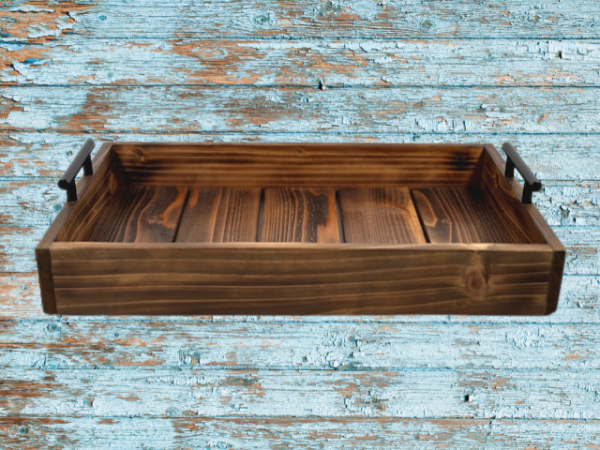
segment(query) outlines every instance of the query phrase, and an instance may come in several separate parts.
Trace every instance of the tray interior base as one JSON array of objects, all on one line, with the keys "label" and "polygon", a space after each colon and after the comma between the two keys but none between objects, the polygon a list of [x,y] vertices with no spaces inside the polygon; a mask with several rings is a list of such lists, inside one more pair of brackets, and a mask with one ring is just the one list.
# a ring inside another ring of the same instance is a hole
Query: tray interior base
[{"label": "tray interior base", "polygon": [[484,191],[476,187],[439,187],[411,189],[407,187],[310,188],[306,187],[221,187],[192,188],[169,186],[124,186],[112,190],[108,199],[94,208],[75,239],[59,239],[64,240],[105,242],[282,242],[380,244],[468,243],[532,243],[533,239],[518,215],[511,216],[510,211],[499,207],[496,199],[492,200]]}]

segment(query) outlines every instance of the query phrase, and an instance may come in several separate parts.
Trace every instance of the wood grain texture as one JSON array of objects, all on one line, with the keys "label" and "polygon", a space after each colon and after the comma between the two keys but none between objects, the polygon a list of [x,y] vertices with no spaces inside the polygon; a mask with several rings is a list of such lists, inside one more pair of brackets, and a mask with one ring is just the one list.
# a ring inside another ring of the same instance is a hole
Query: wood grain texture
[{"label": "wood grain texture", "polygon": [[177,242],[255,242],[257,235],[261,194],[261,189],[237,188],[200,188],[191,189],[181,219],[176,239]]},{"label": "wood grain texture", "polygon": [[[600,338],[598,320],[571,328],[564,314],[561,322],[552,322],[555,315],[545,316],[546,324],[538,317],[506,320],[502,322],[499,318],[451,318],[427,316],[427,320],[403,316],[371,317],[267,317],[258,321],[239,316],[179,318],[175,316],[126,318],[76,317],[60,320],[27,321],[27,326],[18,321],[5,321],[0,332],[0,369],[5,370],[79,370],[134,371],[140,368],[162,370],[251,370],[352,371],[444,370],[468,371],[475,367],[511,371],[583,371],[600,366],[600,350],[594,345]],[[439,343],[439,328],[444,328],[444,346]],[[595,300],[588,298],[587,303],[591,308]],[[381,342],[387,343],[382,351]]]},{"label": "wood grain texture", "polygon": [[[64,208],[59,213],[35,248],[40,290],[42,297],[43,309],[45,313],[56,314],[56,299],[54,289],[54,281],[51,275],[52,271],[52,265],[50,247],[65,231],[68,233],[69,224],[73,224],[73,215],[78,215],[80,211],[79,207],[86,202],[67,201]],[[116,182],[116,177],[110,170],[110,164],[109,145],[103,144],[93,158],[92,169],[98,172],[97,177],[85,176],[76,184],[80,196],[88,194],[86,198],[102,203],[106,192],[110,192]],[[105,184],[104,191],[98,188],[100,183]],[[78,216],[77,220],[85,222],[85,218]]]},{"label": "wood grain texture", "polygon": [[[498,189],[498,194],[493,198],[500,210],[505,209],[510,205],[514,205],[513,215],[501,217],[506,222],[509,218],[513,226],[523,225],[527,228],[531,237],[533,229],[539,236],[539,240],[547,242],[553,251],[552,268],[552,273],[549,285],[548,294],[547,313],[550,314],[556,310],[560,294],[560,290],[565,263],[566,253],[564,246],[536,208],[531,204],[515,203],[524,196],[524,188],[515,177],[507,178],[502,176],[506,169],[506,164],[499,152],[490,144],[486,144],[482,156],[482,166],[480,182],[484,191],[491,192]],[[504,186],[509,185],[508,189]]]},{"label": "wood grain texture", "polygon": [[596,420],[578,421],[574,420],[436,419],[343,418],[211,418],[203,417],[119,418],[47,417],[24,416],[0,419],[0,434],[9,446],[35,448],[50,448],[58,439],[64,446],[126,450],[139,445],[149,449],[207,448],[214,446],[250,449],[304,448],[324,447],[335,450],[354,448],[379,448],[411,448],[418,439],[420,449],[426,450],[444,447],[459,447],[465,450],[480,450],[484,436],[487,447],[498,446],[509,449],[534,448],[538,449],[571,450],[575,446],[592,448],[600,444],[600,422]]},{"label": "wood grain texture", "polygon": [[[460,144],[441,146],[425,144],[399,144],[395,145],[351,144],[344,145],[307,143],[221,144],[204,143],[192,144],[163,143],[153,144],[120,143],[114,146],[115,158],[115,170],[122,174],[128,184],[138,185],[172,185],[178,183],[190,186],[239,187],[292,187],[311,188],[355,186],[359,181],[362,186],[402,185],[422,186],[431,184],[444,185],[464,185],[470,183],[479,161],[482,150],[482,144]],[[308,195],[309,191],[298,191]]]},{"label": "wood grain texture", "polygon": [[[525,336],[543,333],[547,330],[556,329],[551,327],[575,323],[580,325],[600,323],[600,316],[597,312],[596,303],[600,285],[600,276],[588,275],[566,275],[563,280],[564,287],[561,291],[560,308],[551,316],[457,316],[441,315],[343,316],[263,316],[259,318],[252,316],[164,316],[160,318],[164,324],[180,323],[189,324],[190,330],[198,328],[198,324],[215,323],[222,327],[226,327],[231,323],[245,323],[254,322],[283,324],[287,327],[292,323],[322,324],[333,321],[337,324],[363,324],[376,323],[385,327],[395,324],[431,324],[435,327],[445,327],[451,324],[457,324],[464,328],[468,325],[477,325],[471,328],[476,331],[486,324],[494,324],[493,330],[497,330],[496,324],[511,324],[516,326],[518,331],[523,323],[537,324],[543,328]],[[44,336],[50,329],[69,323],[84,327],[88,322],[94,327],[111,329],[121,323],[125,323],[134,328],[140,323],[151,322],[156,318],[140,316],[132,318],[126,316],[98,317],[94,316],[66,317],[66,323],[54,317],[43,313],[39,293],[39,281],[36,273],[0,273],[0,319],[5,330],[15,330],[13,326],[27,330],[37,329]],[[48,357],[50,349],[44,347],[42,359]],[[35,359],[32,353],[28,353],[25,362]],[[456,348],[460,348],[464,339],[459,339]],[[519,355],[506,360],[519,360]],[[21,343],[32,337],[23,337]],[[557,344],[561,345],[562,340],[557,340]],[[87,333],[88,339],[93,333]],[[548,360],[561,359],[557,357]],[[587,348],[587,344],[580,347]]]},{"label": "wood grain texture", "polygon": [[384,244],[397,244],[426,243],[420,223],[408,188],[355,188],[353,189],[340,189],[339,196],[344,237],[346,242],[355,243]]},{"label": "wood grain texture", "polygon": [[600,89],[519,87],[515,88],[480,87],[424,87],[316,89],[312,87],[225,87],[159,86],[121,86],[99,87],[77,86],[59,87],[49,90],[43,87],[5,87],[0,89],[0,108],[6,112],[0,119],[0,131],[59,131],[116,132],[131,131],[156,133],[209,132],[366,133],[534,133],[599,133],[600,127],[597,117],[600,113]]},{"label": "wood grain texture", "polygon": [[264,194],[264,203],[261,223],[260,242],[294,242],[317,243],[337,243],[341,242],[340,229],[335,198],[335,193],[334,189],[304,188],[266,188]]},{"label": "wood grain texture", "polygon": [[54,241],[85,240],[88,234],[89,228],[93,226],[95,219],[102,210],[111,202],[112,196],[119,187],[119,181],[117,175],[112,169],[111,156],[107,149],[106,154],[98,164],[95,164],[97,157],[94,160],[94,174],[90,177],[85,189],[81,196],[77,201],[67,205],[64,210],[59,211],[58,218],[65,217],[64,221],[53,236],[48,245]]},{"label": "wood grain texture", "polygon": [[[546,308],[546,298],[552,254],[546,245],[532,245],[525,248],[506,248],[501,245],[457,246],[414,245],[396,253],[393,248],[342,246],[335,244],[311,247],[304,244],[272,245],[263,242],[255,244],[199,245],[148,247],[124,244],[119,246],[83,243],[54,243],[51,253],[57,309],[60,314],[315,314],[496,314],[538,314]],[[423,285],[429,286],[430,303],[423,304]]]},{"label": "wood grain texture", "polygon": [[595,391],[589,388],[596,370],[551,372],[542,371],[482,370],[457,371],[440,369],[366,372],[356,371],[310,371],[287,370],[251,371],[192,369],[184,370],[161,370],[140,368],[135,370],[56,370],[49,376],[43,370],[33,369],[5,373],[0,397],[5,416],[70,416],[94,418],[151,417],[185,416],[246,418],[311,417],[361,418],[509,419],[518,420],[532,415],[545,420],[598,420],[600,410]]},{"label": "wood grain texture", "polygon": [[73,218],[71,223],[72,231],[63,229],[59,237],[59,241],[135,242],[173,242],[183,207],[187,192],[186,188],[164,187],[119,186],[112,189],[105,194],[102,200],[93,205],[91,211],[89,204],[81,205],[80,214],[86,219]]},{"label": "wood grain texture", "polygon": [[413,190],[412,193],[418,213],[427,235],[428,241],[435,243],[487,243],[491,242],[523,244],[532,242],[530,235],[531,231],[538,237],[539,232],[525,228],[518,222],[507,225],[503,214],[511,215],[512,211],[507,207],[501,211],[497,210],[489,197],[497,194],[491,193],[483,194],[480,189],[458,188],[431,188]]},{"label": "wood grain texture", "polygon": [[71,35],[61,38],[61,43],[51,42],[41,44],[3,43],[5,64],[0,61],[0,83],[7,85],[84,85],[157,84],[180,85],[318,86],[321,82],[326,87],[428,85],[453,86],[600,86],[600,75],[596,69],[600,46],[599,41],[561,40],[470,39],[452,40],[372,40],[348,39],[344,40],[318,39],[271,40],[193,39],[126,39],[96,40]]},{"label": "wood grain texture", "polygon": [[[245,246],[104,246],[86,245],[81,241],[174,243],[185,201],[196,207],[198,192],[188,199],[184,188],[134,184],[144,170],[140,183],[154,183],[165,166],[174,182],[188,173],[200,179],[220,165],[226,173],[222,179],[215,175],[204,182],[227,183],[241,167],[255,166],[257,174],[267,173],[263,184],[270,185],[276,174],[267,161],[279,157],[295,177],[279,180],[287,185],[336,172],[334,165],[308,160],[308,169],[293,173],[295,155],[313,152],[331,158],[343,153],[370,162],[370,149],[376,164],[381,164],[381,157],[397,161],[402,169],[388,168],[399,185],[409,184],[402,174],[409,172],[405,161],[419,168],[428,166],[428,156],[441,167],[430,165],[428,178],[439,172],[443,180],[463,177],[465,186],[480,182],[494,203],[468,205],[469,198],[438,205],[419,199],[430,191],[413,191],[430,241],[447,244],[426,229],[444,212],[447,223],[462,232],[462,243],[533,243],[528,236],[540,234],[527,209],[515,214],[504,198],[518,202],[508,186],[488,153],[495,150],[481,146],[340,146],[285,144],[261,147],[252,145],[180,145],[119,143],[110,146],[99,176],[90,180],[90,196],[84,195],[75,207],[65,228],[73,227],[73,233],[63,231],[61,240],[79,244],[71,247],[52,243],[44,254],[39,253],[42,288],[54,287],[52,302],[57,312],[75,314],[393,314],[403,313],[438,314],[535,314],[556,309],[565,251],[549,230],[563,254],[561,264],[547,260],[550,249],[543,237],[536,243],[545,245],[434,247],[427,245],[408,189],[352,189],[340,192],[342,210],[338,207],[334,188],[266,187],[260,201],[255,188],[253,214],[239,224],[250,223],[249,235],[264,243],[344,243],[344,228],[347,224],[351,243],[385,245],[381,247],[324,247],[312,256],[308,246]],[[336,269],[337,261],[350,257],[378,260],[376,270],[393,272],[413,258],[411,279],[382,278],[379,286],[370,279],[359,281],[375,269],[369,263],[349,265],[357,294],[352,297]],[[217,277],[211,278],[214,269],[188,262],[192,259],[211,260],[215,251],[228,255],[235,264],[221,266]],[[71,251],[77,264],[83,265],[77,253],[97,254],[87,261],[99,282],[61,256],[63,251]],[[446,262],[465,271],[439,275],[429,269],[446,250]],[[119,259],[137,268],[133,273],[122,267],[115,281],[114,267],[107,267],[102,251],[121,250],[109,263],[118,266]],[[291,284],[275,276],[279,264],[292,268],[302,284]],[[509,260],[520,266],[522,279],[493,280],[494,275],[518,273],[502,267]],[[527,241],[505,240],[516,224],[531,222],[533,229],[518,228]],[[426,305],[414,296],[430,291],[445,301]],[[359,186],[375,182],[373,175],[360,174],[355,166],[354,184]],[[271,264],[266,272],[256,271],[257,261],[268,257]],[[482,227],[497,227],[482,239],[473,239]],[[200,215],[188,218],[183,237],[187,236]],[[115,300],[107,305],[99,300],[97,289]],[[540,295],[544,291],[552,295],[553,307]],[[104,189],[105,179],[112,175],[116,182]],[[243,216],[243,202],[236,202],[233,206]],[[379,299],[368,305],[365,293]],[[338,301],[343,295],[349,296],[347,306]],[[504,190],[497,193],[489,177]],[[504,286],[505,290],[494,291],[494,282]],[[330,272],[332,282],[319,276]],[[417,245],[395,248],[396,243]],[[502,295],[511,300],[507,303],[498,300]],[[203,238],[199,241],[212,243],[214,239]],[[542,285],[553,280],[551,289]],[[207,195],[221,195],[215,189]],[[487,252],[483,260],[479,252]]]},{"label": "wood grain texture", "polygon": [[160,187],[121,187],[112,196],[106,207],[99,211],[93,226],[84,240],[104,242],[173,242],[183,207],[187,192],[186,188]]},{"label": "wood grain texture", "polygon": [[361,38],[369,39],[379,37],[394,39],[417,38],[530,38],[534,39],[555,38],[599,38],[594,19],[599,11],[598,4],[592,0],[578,0],[566,4],[557,0],[547,2],[503,0],[492,3],[473,3],[467,0],[428,4],[413,2],[375,4],[367,0],[351,2],[325,2],[315,3],[309,0],[300,0],[290,4],[269,0],[247,3],[234,2],[197,4],[190,0],[165,3],[158,0],[145,0],[134,5],[107,0],[90,4],[72,0],[45,8],[18,3],[7,11],[8,16],[2,38],[7,41],[45,42],[75,34],[101,40],[129,36],[137,38],[204,38],[208,36],[234,38],[252,37],[289,39],[334,37]]},{"label": "wood grain texture", "polygon": [[[480,186],[482,193],[496,211],[498,219],[506,229],[515,235],[521,234],[523,239],[536,243],[548,242],[551,246],[556,247],[557,238],[533,207],[523,204],[521,185],[515,180],[509,180],[504,175],[504,162],[493,146],[487,145],[481,159]],[[557,246],[562,247],[559,242]]]}]

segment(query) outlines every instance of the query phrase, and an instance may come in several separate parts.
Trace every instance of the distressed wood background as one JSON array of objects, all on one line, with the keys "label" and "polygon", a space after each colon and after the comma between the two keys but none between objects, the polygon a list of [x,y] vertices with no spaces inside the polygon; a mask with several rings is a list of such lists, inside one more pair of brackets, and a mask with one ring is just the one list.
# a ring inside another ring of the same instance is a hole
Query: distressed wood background
[{"label": "distressed wood background", "polygon": [[[600,148],[600,4],[595,0],[491,0],[483,1],[371,0],[219,1],[201,0],[96,0],[0,1],[0,448],[136,448],[159,449],[343,448],[600,449]],[[555,315],[539,318],[428,316],[357,317],[56,317],[41,313],[33,249],[65,199],[54,183],[88,136],[100,141],[483,142],[515,144],[546,186],[534,200],[569,251],[560,306]]]}]

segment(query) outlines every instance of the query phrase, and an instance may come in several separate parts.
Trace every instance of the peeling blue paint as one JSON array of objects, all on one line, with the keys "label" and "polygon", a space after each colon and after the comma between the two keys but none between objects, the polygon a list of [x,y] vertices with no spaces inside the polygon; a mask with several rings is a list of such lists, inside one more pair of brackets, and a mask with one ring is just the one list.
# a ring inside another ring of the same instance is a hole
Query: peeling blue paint
[{"label": "peeling blue paint", "polygon": [[[600,447],[600,332],[600,162],[598,146],[600,106],[600,3],[593,1],[396,2],[382,1],[209,2],[144,0],[136,5],[106,0],[71,2],[67,10],[15,1],[5,7],[0,38],[5,63],[0,71],[0,291],[0,372],[6,395],[0,394],[0,439],[37,448],[289,448],[525,448],[566,449]],[[399,316],[377,317],[59,317],[42,314],[33,249],[65,201],[55,181],[88,135],[100,141],[217,142],[475,142],[513,142],[545,186],[533,199],[568,251],[559,311],[548,317]]]}]

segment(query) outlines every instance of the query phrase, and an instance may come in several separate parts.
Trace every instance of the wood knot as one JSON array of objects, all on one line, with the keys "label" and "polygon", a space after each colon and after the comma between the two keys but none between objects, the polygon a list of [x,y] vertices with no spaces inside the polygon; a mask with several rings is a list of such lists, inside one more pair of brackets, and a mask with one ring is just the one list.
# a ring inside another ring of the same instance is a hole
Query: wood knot
[{"label": "wood knot", "polygon": [[132,152],[135,157],[137,161],[135,162],[140,163],[144,163],[146,158],[146,156],[145,152],[142,148],[136,147],[134,148],[133,148]]},{"label": "wood knot", "polygon": [[479,296],[484,295],[487,285],[487,276],[486,271],[484,266],[471,266],[466,269],[464,276],[464,283],[466,291],[470,294],[474,296]]}]

